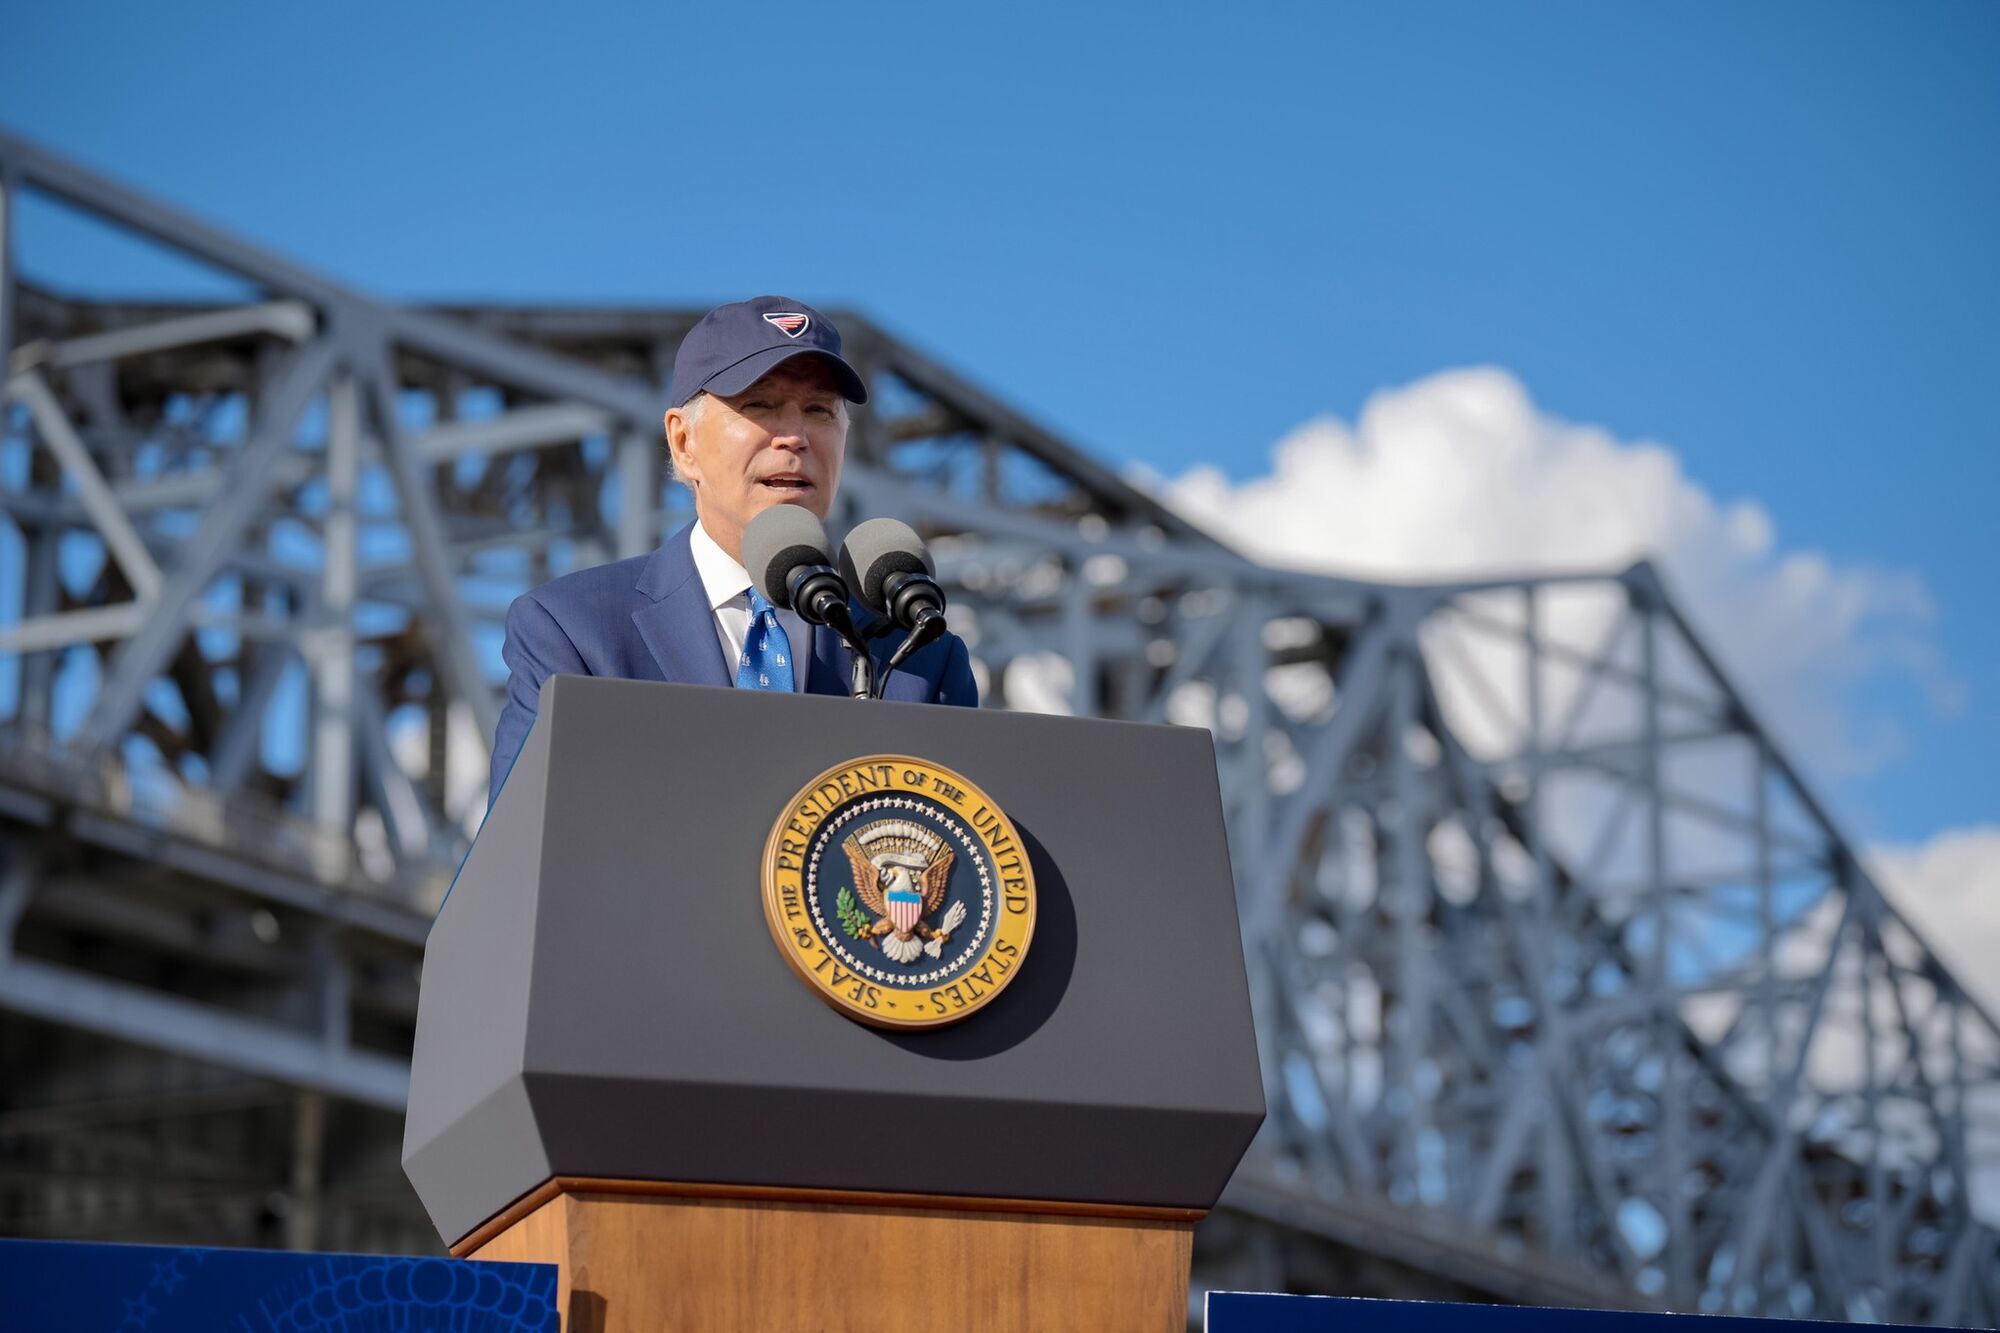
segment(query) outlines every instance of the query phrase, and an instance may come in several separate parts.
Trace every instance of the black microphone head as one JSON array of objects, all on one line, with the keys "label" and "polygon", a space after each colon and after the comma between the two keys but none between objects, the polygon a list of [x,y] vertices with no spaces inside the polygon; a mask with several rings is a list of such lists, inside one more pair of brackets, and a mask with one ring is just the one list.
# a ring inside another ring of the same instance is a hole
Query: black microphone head
[{"label": "black microphone head", "polygon": [[859,524],[850,531],[840,552],[840,571],[867,607],[879,614],[888,614],[886,580],[896,573],[919,573],[935,577],[935,564],[923,539],[908,525],[892,518],[876,518]]},{"label": "black microphone head", "polygon": [[745,527],[742,546],[744,564],[756,589],[776,607],[791,609],[789,576],[800,565],[831,565],[826,533],[819,519],[803,507],[781,503],[757,514]]}]

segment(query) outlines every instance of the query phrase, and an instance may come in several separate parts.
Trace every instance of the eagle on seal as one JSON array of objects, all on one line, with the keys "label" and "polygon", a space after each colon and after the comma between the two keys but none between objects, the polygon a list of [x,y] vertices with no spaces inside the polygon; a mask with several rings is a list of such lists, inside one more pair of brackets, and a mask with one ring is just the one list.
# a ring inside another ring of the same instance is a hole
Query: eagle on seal
[{"label": "eagle on seal", "polygon": [[882,820],[858,830],[842,842],[852,867],[856,890],[862,904],[877,917],[861,936],[880,947],[885,955],[900,963],[914,962],[922,953],[938,959],[951,933],[965,920],[965,904],[953,903],[939,927],[929,926],[923,919],[943,905],[955,854],[942,836],[928,827],[904,820]]}]

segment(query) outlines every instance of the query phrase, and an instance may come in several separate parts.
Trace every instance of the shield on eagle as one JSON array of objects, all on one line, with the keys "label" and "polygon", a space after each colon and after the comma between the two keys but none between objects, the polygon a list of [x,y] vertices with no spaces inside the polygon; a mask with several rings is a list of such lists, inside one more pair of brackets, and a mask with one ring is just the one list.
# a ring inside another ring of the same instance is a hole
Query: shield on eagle
[{"label": "shield on eagle", "polygon": [[914,930],[922,914],[922,896],[912,888],[892,887],[885,894],[889,918],[897,931],[906,935]]}]

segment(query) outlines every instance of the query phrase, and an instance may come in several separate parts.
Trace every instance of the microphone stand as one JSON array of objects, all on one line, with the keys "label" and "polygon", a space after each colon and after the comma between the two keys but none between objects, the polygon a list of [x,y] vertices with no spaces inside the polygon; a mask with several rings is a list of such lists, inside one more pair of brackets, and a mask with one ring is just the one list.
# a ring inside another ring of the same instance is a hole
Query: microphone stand
[{"label": "microphone stand", "polygon": [[810,623],[824,624],[835,631],[850,648],[852,657],[850,698],[869,699],[877,697],[874,665],[846,600],[847,586],[835,570],[823,564],[802,564],[794,568],[786,582],[789,603]]},{"label": "microphone stand", "polygon": [[823,621],[839,635],[851,650],[850,697],[856,699],[871,699],[879,697],[873,660],[868,652],[863,635],[855,624],[851,611],[844,602],[834,602],[822,608],[824,612]]},{"label": "microphone stand", "polygon": [[857,637],[846,639],[850,648],[851,666],[850,697],[856,699],[873,699],[879,697],[873,662],[864,643]]}]

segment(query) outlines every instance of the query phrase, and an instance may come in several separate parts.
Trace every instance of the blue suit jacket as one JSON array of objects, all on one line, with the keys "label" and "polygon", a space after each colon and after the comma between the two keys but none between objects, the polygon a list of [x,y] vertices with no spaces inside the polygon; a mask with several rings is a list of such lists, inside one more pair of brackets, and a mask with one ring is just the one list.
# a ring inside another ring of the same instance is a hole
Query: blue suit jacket
[{"label": "blue suit jacket", "polygon": [[[497,726],[491,762],[489,801],[497,795],[536,716],[541,683],[551,674],[594,675],[733,688],[736,674],[722,652],[709,601],[691,555],[689,524],[651,554],[577,571],[517,597],[506,614],[503,655],[510,671],[506,704]],[[949,633],[917,653],[888,677],[885,699],[976,706],[979,698],[964,642]],[[794,648],[810,643],[806,669],[795,673],[795,689],[840,697],[849,693],[852,654],[836,633],[822,626],[809,626],[793,611],[777,613]],[[900,633],[871,641],[879,665],[901,639]]]}]

